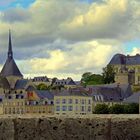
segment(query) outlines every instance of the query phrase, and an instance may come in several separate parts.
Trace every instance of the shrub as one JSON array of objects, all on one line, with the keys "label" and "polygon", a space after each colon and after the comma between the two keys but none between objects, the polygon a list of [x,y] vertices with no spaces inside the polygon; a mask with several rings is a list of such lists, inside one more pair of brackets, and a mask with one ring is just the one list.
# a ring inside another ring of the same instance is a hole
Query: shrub
[{"label": "shrub", "polygon": [[124,112],[124,105],[116,104],[112,106],[109,108],[109,113],[112,114],[123,114]]},{"label": "shrub", "polygon": [[139,104],[135,103],[131,103],[131,104],[124,105],[124,113],[127,114],[139,114]]},{"label": "shrub", "polygon": [[94,113],[97,114],[108,114],[109,112],[108,105],[104,104],[97,104],[95,107]]}]

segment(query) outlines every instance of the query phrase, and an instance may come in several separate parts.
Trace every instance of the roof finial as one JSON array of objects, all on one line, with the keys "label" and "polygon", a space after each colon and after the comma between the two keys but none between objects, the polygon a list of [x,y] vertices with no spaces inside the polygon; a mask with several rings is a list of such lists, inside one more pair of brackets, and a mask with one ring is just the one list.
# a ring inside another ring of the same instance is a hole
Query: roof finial
[{"label": "roof finial", "polygon": [[12,45],[11,34],[11,30],[9,28],[9,40],[8,53],[8,58],[11,59],[13,58]]}]

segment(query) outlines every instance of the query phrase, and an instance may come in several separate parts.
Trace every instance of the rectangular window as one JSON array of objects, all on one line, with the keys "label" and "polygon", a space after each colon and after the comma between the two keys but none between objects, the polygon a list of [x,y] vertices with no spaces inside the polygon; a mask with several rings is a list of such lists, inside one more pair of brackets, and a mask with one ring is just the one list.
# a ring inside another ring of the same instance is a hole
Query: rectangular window
[{"label": "rectangular window", "polygon": [[59,104],[60,103],[60,99],[56,99],[56,104]]},{"label": "rectangular window", "polygon": [[69,99],[69,104],[72,104],[72,99]]},{"label": "rectangular window", "polygon": [[62,104],[66,104],[66,99],[62,99]]},{"label": "rectangular window", "polygon": [[68,109],[70,111],[74,110],[73,109],[73,106],[69,106]]},{"label": "rectangular window", "polygon": [[88,103],[89,104],[91,104],[91,100],[89,98]]},{"label": "rectangular window", "polygon": [[76,105],[75,110],[78,111],[78,106],[77,107]]},{"label": "rectangular window", "polygon": [[60,106],[56,106],[56,111],[60,111]]},{"label": "rectangular window", "polygon": [[82,104],[84,104],[85,103],[83,98],[82,100]]},{"label": "rectangular window", "polygon": [[81,108],[82,113],[84,110],[85,112],[85,109],[83,105]]},{"label": "rectangular window", "polygon": [[78,99],[75,99],[75,103],[78,104]]},{"label": "rectangular window", "polygon": [[88,106],[88,112],[91,112],[91,106]]},{"label": "rectangular window", "polygon": [[67,106],[62,106],[62,111],[66,111],[67,110]]}]

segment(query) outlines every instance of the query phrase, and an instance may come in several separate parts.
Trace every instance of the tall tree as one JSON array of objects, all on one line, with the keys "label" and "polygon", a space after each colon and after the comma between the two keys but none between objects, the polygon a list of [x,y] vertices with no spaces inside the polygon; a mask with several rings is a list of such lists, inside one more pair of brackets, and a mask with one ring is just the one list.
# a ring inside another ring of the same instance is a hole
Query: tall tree
[{"label": "tall tree", "polygon": [[92,74],[91,72],[87,72],[83,74],[82,77],[81,81],[82,85],[86,86],[87,85],[94,85],[103,84],[103,79],[102,75],[98,74]]},{"label": "tall tree", "polygon": [[103,67],[103,74],[102,72],[103,77],[103,80],[105,84],[114,83],[115,81],[115,73],[113,67],[111,65],[107,65],[104,69]]}]

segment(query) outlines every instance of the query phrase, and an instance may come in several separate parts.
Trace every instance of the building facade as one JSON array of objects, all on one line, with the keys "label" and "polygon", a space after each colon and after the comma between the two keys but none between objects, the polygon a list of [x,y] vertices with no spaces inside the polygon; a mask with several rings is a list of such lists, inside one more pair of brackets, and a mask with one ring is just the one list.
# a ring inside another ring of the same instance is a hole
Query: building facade
[{"label": "building facade", "polygon": [[91,97],[86,94],[77,92],[64,91],[60,93],[59,94],[54,96],[54,114],[61,115],[83,115],[92,114],[92,97]]},{"label": "building facade", "polygon": [[110,66],[111,64],[114,68],[115,74],[116,72],[116,78],[115,76],[116,82],[122,83],[126,82],[124,83],[129,83],[135,85],[139,85],[140,83],[140,55],[138,54],[137,54],[134,56],[130,56],[128,55],[126,56],[122,54],[118,54],[114,55],[109,64]]}]

